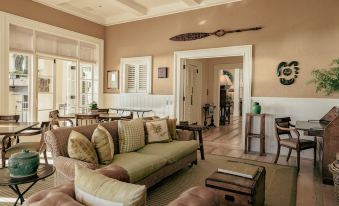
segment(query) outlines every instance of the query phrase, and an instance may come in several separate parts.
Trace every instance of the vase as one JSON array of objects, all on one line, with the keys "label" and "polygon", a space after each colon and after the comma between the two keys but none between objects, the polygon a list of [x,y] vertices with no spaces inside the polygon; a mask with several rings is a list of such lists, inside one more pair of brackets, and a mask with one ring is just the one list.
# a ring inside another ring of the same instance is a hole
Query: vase
[{"label": "vase", "polygon": [[32,151],[26,150],[22,150],[21,152],[13,154],[9,159],[9,166],[10,176],[13,178],[25,178],[36,175],[37,174],[37,170],[39,166],[39,161],[40,161],[39,157],[39,153]]},{"label": "vase", "polygon": [[252,113],[256,114],[260,114],[261,112],[261,106],[258,102],[254,102],[252,106]]}]

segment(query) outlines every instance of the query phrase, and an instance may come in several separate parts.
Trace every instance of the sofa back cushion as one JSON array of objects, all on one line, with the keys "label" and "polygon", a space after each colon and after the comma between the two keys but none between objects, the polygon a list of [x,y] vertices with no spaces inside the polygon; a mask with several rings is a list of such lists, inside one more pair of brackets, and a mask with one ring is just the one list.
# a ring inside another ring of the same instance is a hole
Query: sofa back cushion
[{"label": "sofa back cushion", "polygon": [[[72,130],[79,132],[89,139],[90,140],[95,129],[97,128],[98,124],[93,124],[95,125],[80,126],[74,127],[64,127],[58,128],[52,131],[48,131],[45,138],[46,142],[51,148],[53,154],[51,155],[56,156],[64,156],[69,157],[67,149],[68,141],[69,136]],[[118,126],[117,121],[111,121],[113,122],[102,123],[101,125],[106,128],[108,132],[109,132],[113,139],[114,147],[114,153],[117,154],[119,153]]]},{"label": "sofa back cushion", "polygon": [[141,206],[146,205],[146,186],[142,185],[138,185],[122,182],[118,180],[107,177],[94,171],[77,165],[75,169],[75,192],[76,200],[87,206],[94,206],[98,205],[107,206]]},{"label": "sofa back cushion", "polygon": [[96,164],[98,163],[98,159],[94,146],[90,140],[80,133],[73,130],[70,134],[68,141],[68,153],[70,157],[70,158],[75,159],[86,162]]},{"label": "sofa back cushion", "polygon": [[135,151],[145,146],[145,137],[144,124],[144,120],[140,119],[135,119],[129,121],[119,120],[118,123],[119,143],[120,153],[124,153],[131,152]]}]

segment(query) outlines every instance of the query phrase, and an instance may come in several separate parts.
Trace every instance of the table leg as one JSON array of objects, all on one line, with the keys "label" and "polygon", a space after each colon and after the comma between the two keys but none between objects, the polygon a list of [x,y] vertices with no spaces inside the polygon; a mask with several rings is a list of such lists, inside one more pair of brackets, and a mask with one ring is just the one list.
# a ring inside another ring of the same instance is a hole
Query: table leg
[{"label": "table leg", "polygon": [[204,160],[205,160],[204,151],[203,141],[202,136],[202,130],[200,130],[198,131],[199,143],[200,147],[201,159]]},{"label": "table leg", "polygon": [[144,113],[146,112],[142,112],[142,117],[144,117]]},{"label": "table leg", "polygon": [[23,190],[25,191],[21,193],[20,189],[19,189],[18,185],[14,185],[14,188],[13,185],[9,185],[9,186],[18,196],[16,202],[15,201],[14,206],[16,206],[19,200],[20,200],[21,205],[23,204],[25,200],[24,198],[24,194],[38,182],[37,181],[33,182],[26,190]]},{"label": "table leg", "polygon": [[138,119],[139,117],[140,119],[139,115],[139,112],[137,112]]}]

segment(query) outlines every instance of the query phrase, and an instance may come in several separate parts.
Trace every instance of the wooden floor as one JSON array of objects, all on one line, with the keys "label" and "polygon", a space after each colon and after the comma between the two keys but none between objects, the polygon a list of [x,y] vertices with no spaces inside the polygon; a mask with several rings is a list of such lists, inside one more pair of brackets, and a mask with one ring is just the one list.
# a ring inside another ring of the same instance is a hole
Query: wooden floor
[{"label": "wooden floor", "polygon": [[[267,162],[273,162],[275,155],[273,154],[268,154],[265,156],[260,156],[256,153],[244,154],[241,148],[241,131],[242,123],[240,118],[232,118],[231,123],[228,125],[210,129],[205,131],[203,136],[205,151],[208,154],[220,155],[243,158]],[[323,185],[318,171],[313,168],[313,160],[307,159],[301,159],[301,167],[298,178],[297,199],[297,206],[339,206],[339,202],[336,202],[335,198],[334,187],[327,185]],[[296,158],[292,157],[288,162],[285,161],[287,157],[281,156],[279,159],[278,164],[287,165],[292,165],[296,166]]]}]

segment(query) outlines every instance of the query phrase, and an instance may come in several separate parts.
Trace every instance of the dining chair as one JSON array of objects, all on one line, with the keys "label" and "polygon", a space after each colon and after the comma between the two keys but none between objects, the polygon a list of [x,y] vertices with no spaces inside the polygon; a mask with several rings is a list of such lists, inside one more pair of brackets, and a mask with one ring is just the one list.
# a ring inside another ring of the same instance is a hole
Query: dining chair
[{"label": "dining chair", "polygon": [[75,114],[76,127],[77,126],[81,126],[94,124],[99,122],[99,114]]},{"label": "dining chair", "polygon": [[[285,147],[289,149],[286,161],[288,161],[290,158],[292,150],[296,150],[297,154],[297,163],[298,173],[300,169],[300,152],[303,150],[310,149],[314,148],[314,167],[316,164],[316,147],[317,149],[316,137],[314,137],[314,141],[312,140],[301,139],[300,134],[293,124],[289,123],[291,122],[291,118],[289,117],[286,117],[282,118],[276,118],[275,121],[276,137],[278,145],[277,149],[277,153],[274,162],[276,164],[279,158],[281,147]],[[287,138],[283,138],[283,136],[287,136]],[[292,136],[296,136],[296,138],[294,137]]]},{"label": "dining chair", "polygon": [[[6,167],[5,166],[5,161],[10,158],[11,155],[19,152],[23,150],[27,149],[31,151],[35,151],[39,153],[39,155],[43,154],[44,158],[45,164],[48,164],[46,146],[44,139],[45,132],[49,130],[50,128],[50,122],[42,122],[40,126],[40,128],[36,128],[36,131],[34,131],[34,128],[29,129],[33,132],[20,133],[17,135],[22,136],[31,136],[40,135],[40,141],[36,142],[21,142],[13,145],[7,148],[3,147],[1,153],[2,164],[2,168]],[[7,141],[4,139],[10,138],[10,136],[5,136],[2,142]]]},{"label": "dining chair", "polygon": [[65,117],[61,117],[59,116],[59,112],[58,110],[54,110],[49,113],[49,117],[51,122],[51,127],[56,126],[56,127],[60,127],[61,124],[59,123],[63,122],[63,125],[66,125],[68,122],[70,126],[73,127],[73,121],[69,118]]},{"label": "dining chair", "polygon": [[103,109],[92,109],[91,112],[97,114],[108,114],[109,113],[109,109],[105,109],[107,108]]}]

